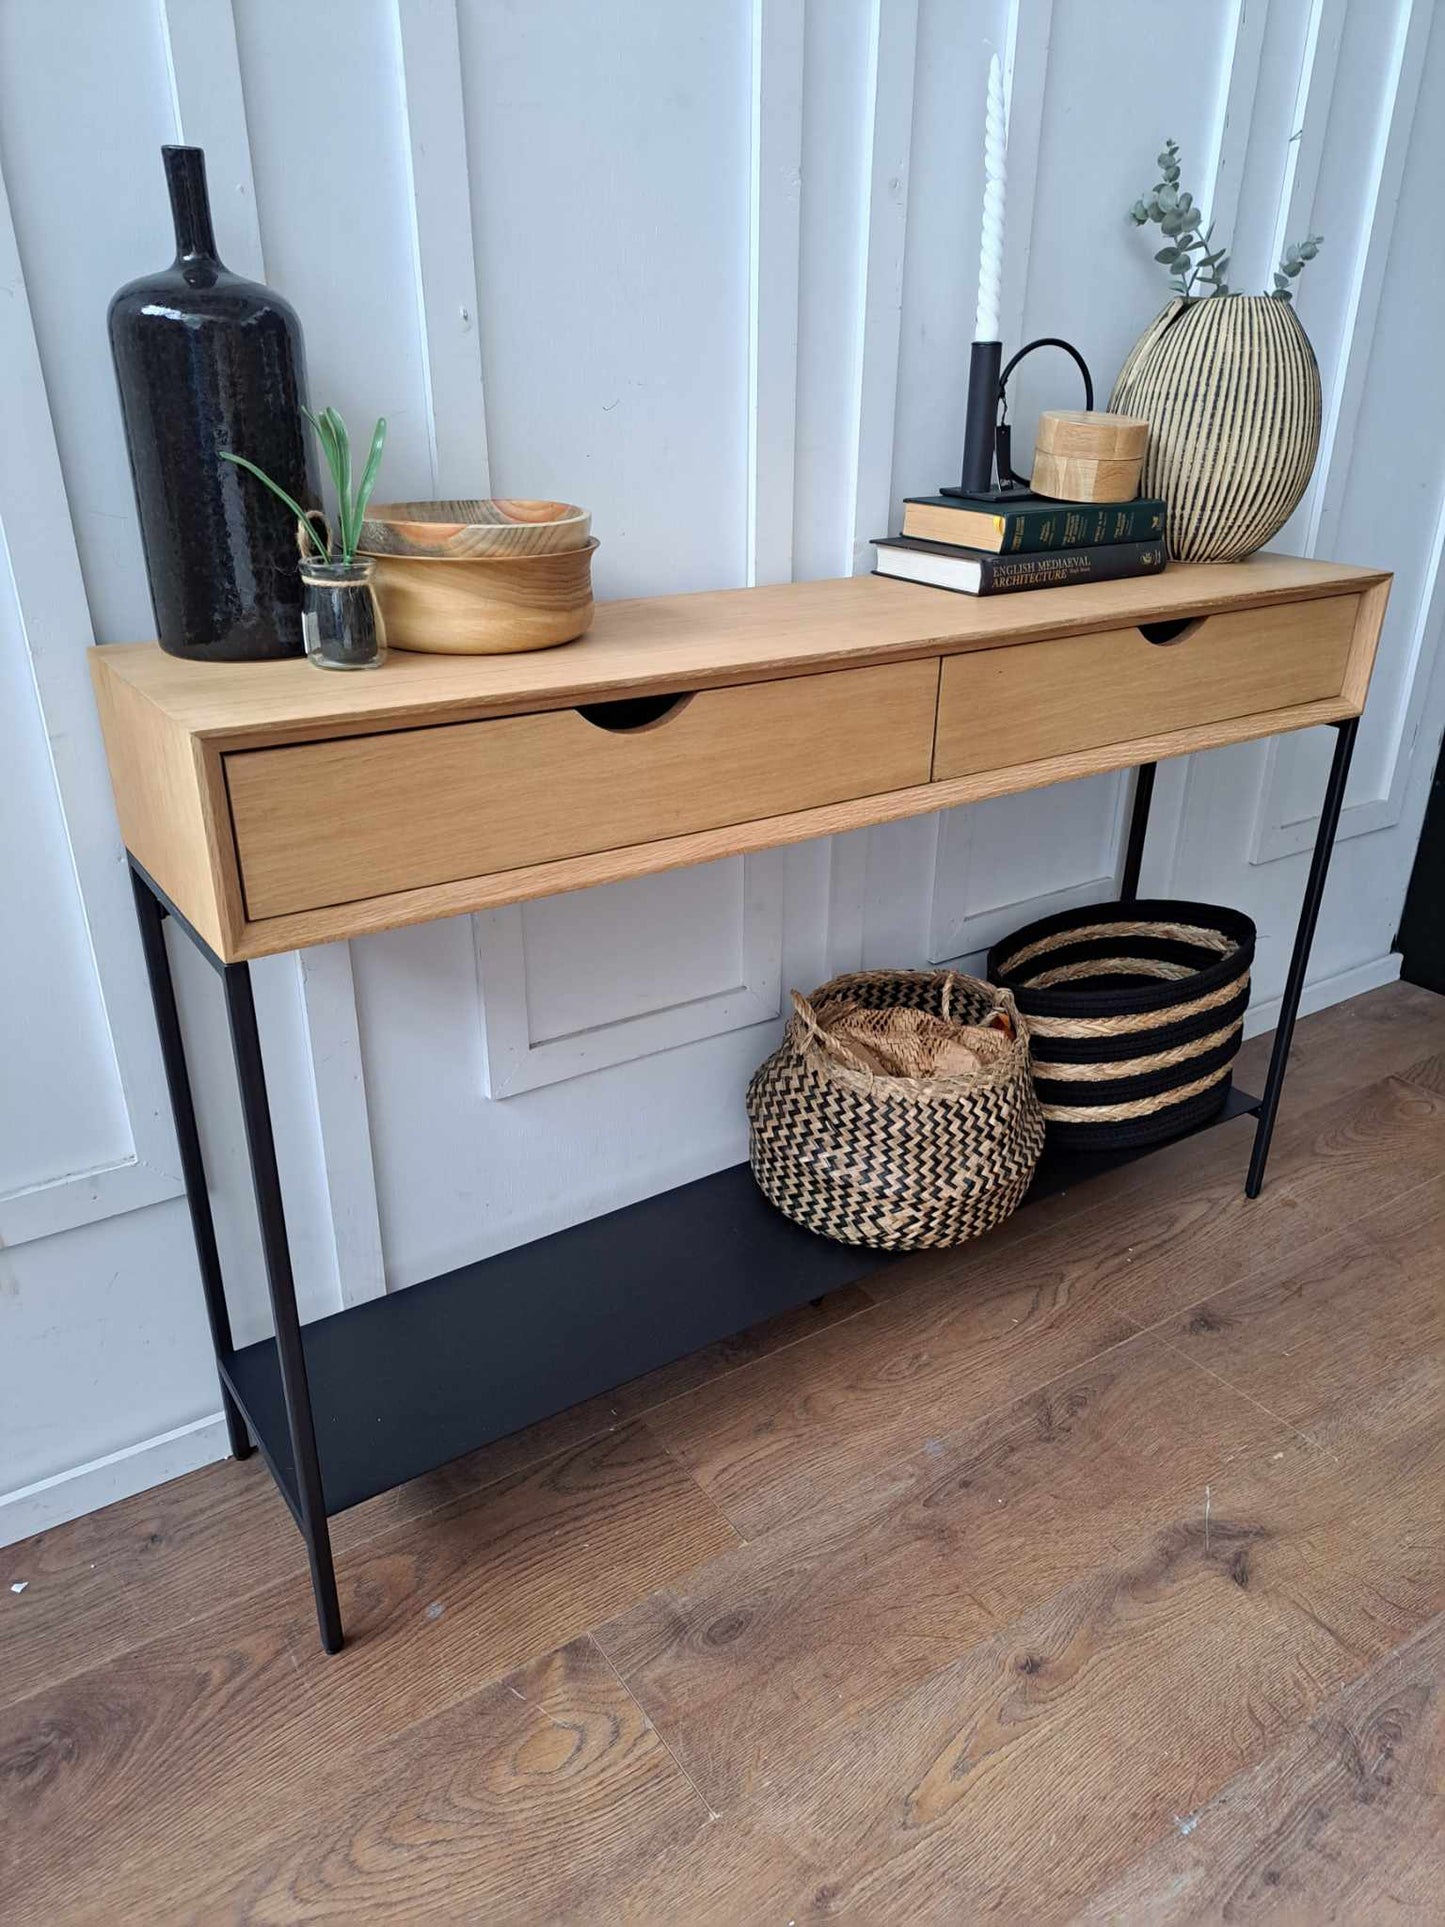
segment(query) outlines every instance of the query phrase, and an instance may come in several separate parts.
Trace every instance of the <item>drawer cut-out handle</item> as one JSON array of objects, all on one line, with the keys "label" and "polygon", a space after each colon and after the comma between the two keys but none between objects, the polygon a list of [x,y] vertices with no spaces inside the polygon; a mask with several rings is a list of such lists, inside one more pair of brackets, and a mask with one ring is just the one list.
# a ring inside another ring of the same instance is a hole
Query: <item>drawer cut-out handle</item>
[{"label": "drawer cut-out handle", "polygon": [[637,697],[577,706],[576,713],[593,726],[612,733],[634,733],[659,726],[680,712],[691,700],[692,691],[673,694]]},{"label": "drawer cut-out handle", "polygon": [[1137,625],[1140,634],[1149,642],[1156,645],[1168,645],[1186,640],[1200,626],[1203,618],[1192,618],[1167,620]]}]

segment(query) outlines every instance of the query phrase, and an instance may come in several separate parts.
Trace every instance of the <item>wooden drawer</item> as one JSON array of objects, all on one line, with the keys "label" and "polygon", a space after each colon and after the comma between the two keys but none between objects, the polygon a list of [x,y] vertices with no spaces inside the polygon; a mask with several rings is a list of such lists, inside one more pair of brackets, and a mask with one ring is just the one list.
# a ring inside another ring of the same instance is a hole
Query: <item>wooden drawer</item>
[{"label": "wooden drawer", "polygon": [[1177,730],[1281,709],[1340,694],[1360,602],[1357,596],[1338,596],[1205,617],[1186,625],[1174,641],[1153,641],[1137,627],[950,656],[943,663],[933,777],[939,780],[1012,767]]},{"label": "wooden drawer", "polygon": [[678,698],[661,718],[637,723],[641,705],[620,703],[233,753],[224,760],[248,918],[266,918],[640,843],[928,783],[938,679],[937,660],[920,661],[707,690]]}]

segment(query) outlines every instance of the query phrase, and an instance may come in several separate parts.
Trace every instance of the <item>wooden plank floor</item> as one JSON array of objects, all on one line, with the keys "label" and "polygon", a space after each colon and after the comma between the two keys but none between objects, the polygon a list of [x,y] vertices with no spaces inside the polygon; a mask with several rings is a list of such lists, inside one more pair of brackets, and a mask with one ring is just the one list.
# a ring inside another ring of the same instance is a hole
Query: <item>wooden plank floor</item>
[{"label": "wooden plank floor", "polygon": [[[0,1918],[9,1923],[219,1921],[1211,1921],[1442,1921],[1445,1902],[1445,999],[1398,985],[1305,1021],[1264,1197],[1243,1201],[1246,1119],[1026,1213],[976,1248],[919,1259],[374,1501],[336,1525],[350,1648],[329,1662],[319,1654],[299,1538],[258,1462],[221,1464],[0,1553]],[[1243,1071],[1258,1078],[1266,1042],[1254,1041]]]}]

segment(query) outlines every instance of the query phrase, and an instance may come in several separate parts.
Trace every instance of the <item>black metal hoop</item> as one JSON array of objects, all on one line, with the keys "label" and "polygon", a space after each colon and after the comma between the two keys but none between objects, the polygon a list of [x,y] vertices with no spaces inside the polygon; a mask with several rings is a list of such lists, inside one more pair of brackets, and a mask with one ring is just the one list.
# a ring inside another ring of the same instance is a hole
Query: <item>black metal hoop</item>
[{"label": "black metal hoop", "polygon": [[1051,347],[1063,350],[1075,363],[1083,379],[1085,412],[1092,411],[1094,406],[1094,389],[1090,371],[1081,353],[1068,341],[1058,337],[1042,337],[1028,343],[1014,354],[1000,374],[998,385],[998,413],[996,437],[998,471],[1001,483],[1030,487],[1029,477],[1020,475],[1011,465],[1011,429],[1008,419],[1007,384],[1010,376],[1021,361],[1037,349]]}]

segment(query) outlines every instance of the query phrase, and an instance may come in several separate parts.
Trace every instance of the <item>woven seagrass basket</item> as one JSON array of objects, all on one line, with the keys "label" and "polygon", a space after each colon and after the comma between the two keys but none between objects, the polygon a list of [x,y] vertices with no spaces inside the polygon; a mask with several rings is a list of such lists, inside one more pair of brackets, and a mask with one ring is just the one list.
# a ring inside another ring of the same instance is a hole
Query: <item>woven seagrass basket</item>
[{"label": "woven seagrass basket", "polygon": [[1256,931],[1247,915],[1217,906],[1166,899],[1095,905],[1046,918],[1019,930],[989,952],[989,980],[1012,991],[1032,1031],[1036,1088],[1051,1142],[1083,1149],[1117,1149],[1154,1143],[1195,1128],[1217,1113],[1228,1096],[1248,1002]]},{"label": "woven seagrass basket", "polygon": [[[949,1246],[980,1235],[1007,1217],[1023,1199],[1042,1148],[1044,1130],[1030,1074],[1028,1032],[1010,994],[953,972],[874,971],[839,977],[805,998],[794,992],[794,1010],[781,1045],[753,1076],[747,1093],[752,1169],[762,1190],[781,1211],[810,1230],[841,1242],[894,1251]],[[994,1061],[957,1076],[880,1076],[828,1025],[857,1012],[919,1010],[953,1024],[980,1024],[996,1011],[1006,1012],[1012,1033]]]}]

